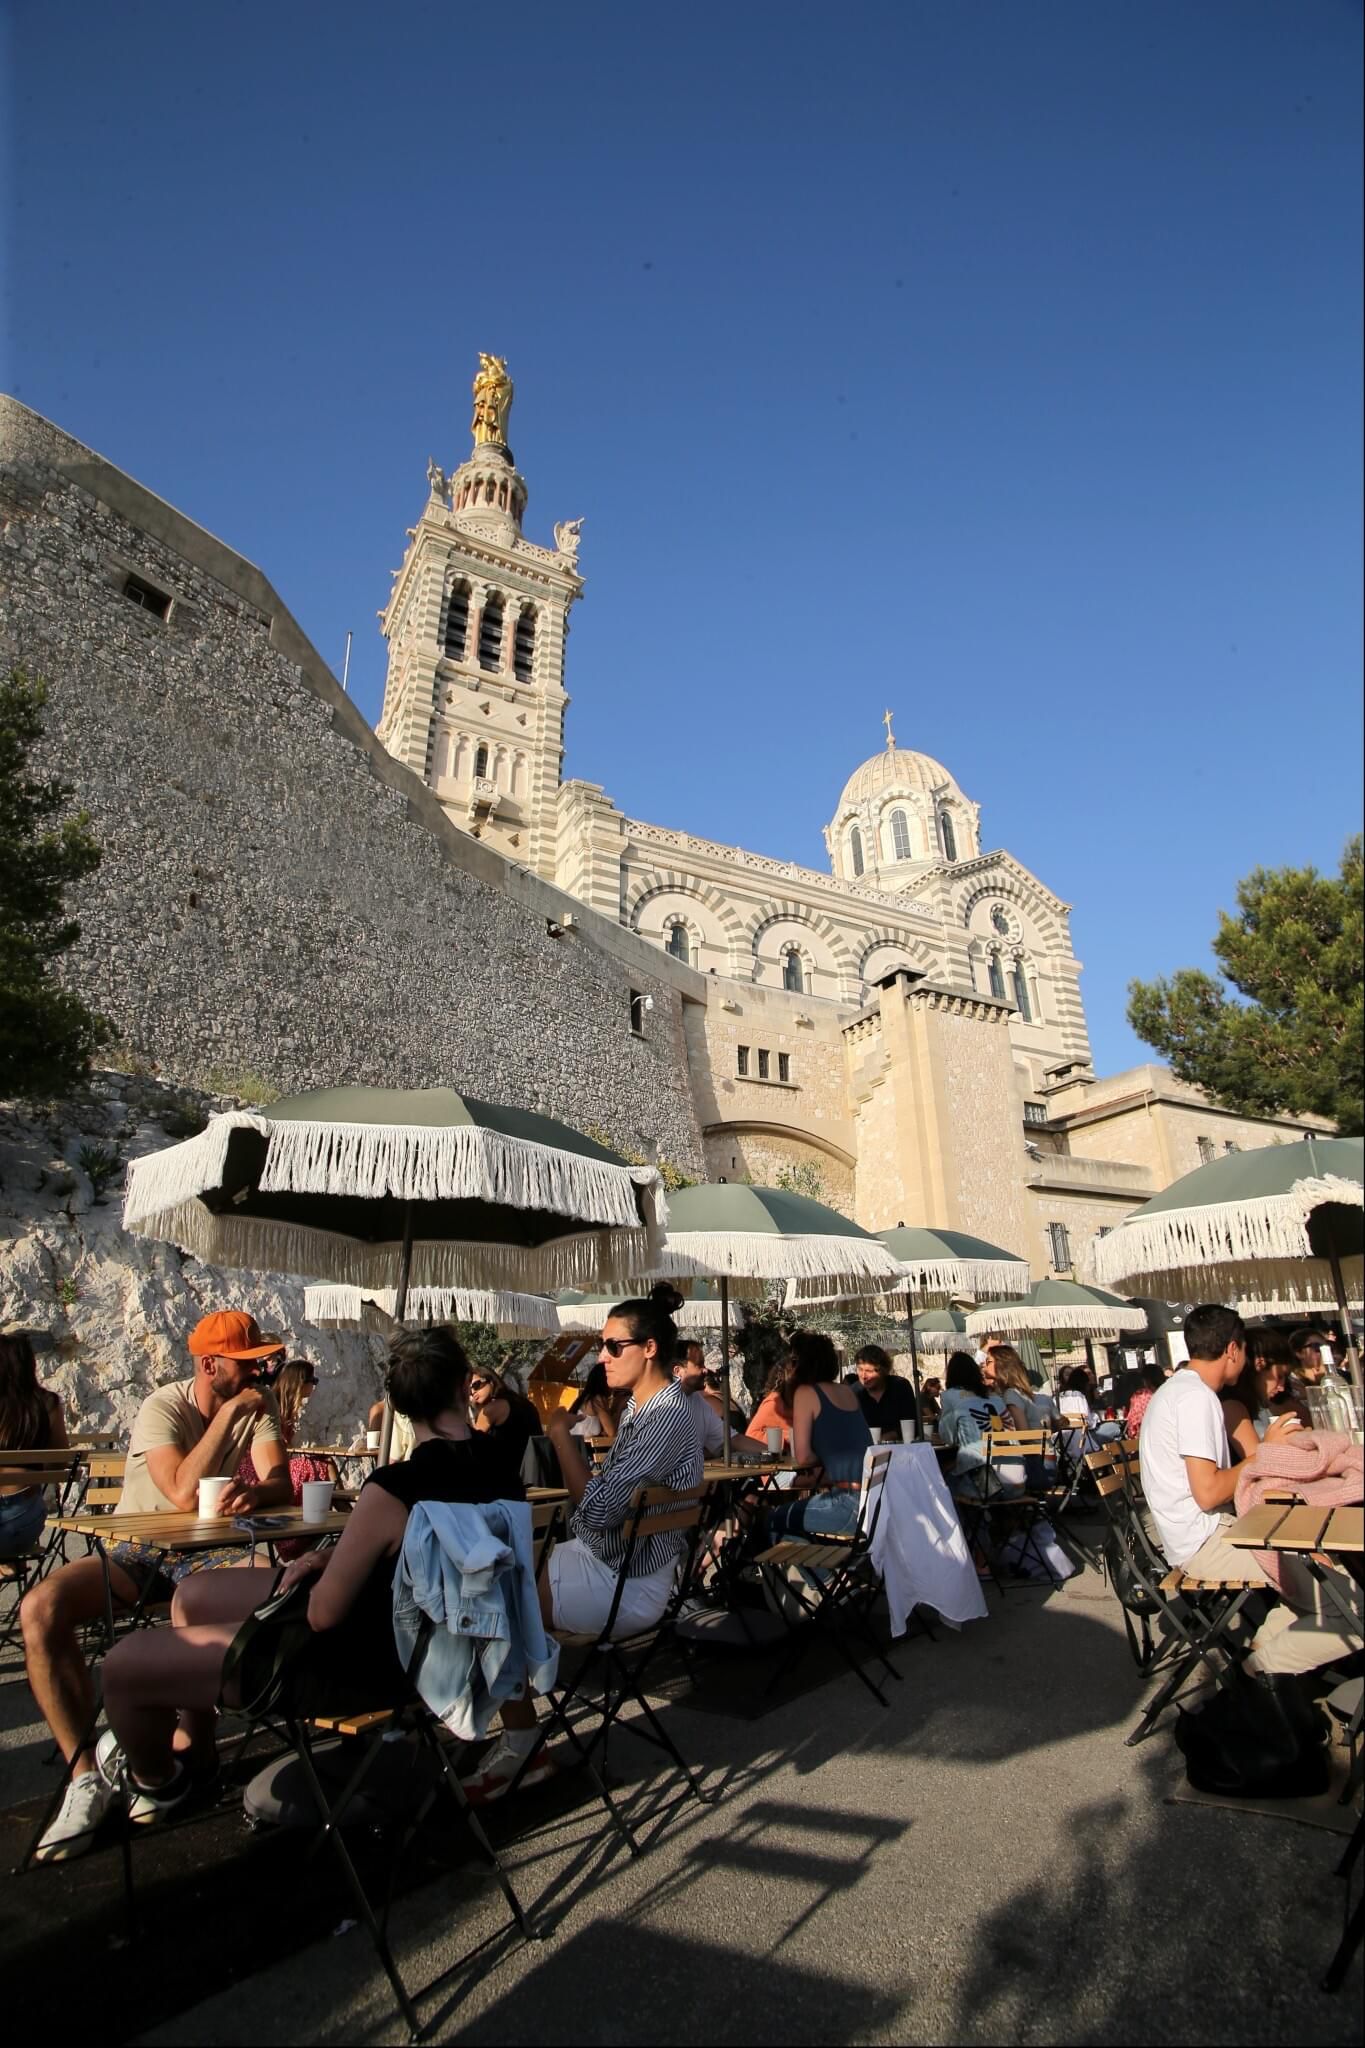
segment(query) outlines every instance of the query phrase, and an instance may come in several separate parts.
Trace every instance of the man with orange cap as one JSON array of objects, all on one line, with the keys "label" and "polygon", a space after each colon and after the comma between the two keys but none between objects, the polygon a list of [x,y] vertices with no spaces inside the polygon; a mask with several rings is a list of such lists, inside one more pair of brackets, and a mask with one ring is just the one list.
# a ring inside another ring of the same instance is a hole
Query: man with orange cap
[{"label": "man with orange cap", "polygon": [[[133,1426],[118,1513],[194,1512],[200,1480],[225,1476],[232,1482],[218,1509],[228,1516],[291,1501],[289,1468],[274,1399],[254,1382],[260,1363],[285,1349],[281,1338],[262,1335],[252,1316],[229,1309],[202,1317],[187,1341],[195,1369],[193,1377],[158,1388],[143,1402]],[[71,1562],[44,1578],[23,1600],[21,1616],[31,1691],[58,1745],[74,1766],[62,1807],[34,1853],[37,1861],[64,1861],[87,1851],[116,1791],[100,1772],[90,1740],[96,1702],[88,1668],[79,1648],[76,1631],[105,1612],[105,1567],[93,1556]],[[122,1543],[108,1552],[108,1582],[115,1601],[125,1607],[172,1598],[178,1578],[206,1563],[239,1562],[239,1549],[165,1559],[155,1546]],[[248,1450],[259,1483],[242,1485],[232,1478]]]}]

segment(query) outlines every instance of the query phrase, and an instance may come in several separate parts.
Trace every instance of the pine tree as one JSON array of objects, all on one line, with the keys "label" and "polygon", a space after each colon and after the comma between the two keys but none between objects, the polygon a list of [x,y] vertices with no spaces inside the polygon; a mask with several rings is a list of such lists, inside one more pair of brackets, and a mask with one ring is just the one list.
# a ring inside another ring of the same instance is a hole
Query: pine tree
[{"label": "pine tree", "polygon": [[1237,886],[1238,915],[1222,914],[1212,947],[1225,979],[1186,967],[1169,979],[1130,983],[1128,1017],[1134,1032],[1168,1059],[1177,1077],[1200,1086],[1225,1107],[1254,1114],[1313,1113],[1333,1120],[1344,1135],[1364,1130],[1362,956],[1365,931],[1361,836],[1347,842],[1338,877],[1322,876],[1313,868],[1256,869]]},{"label": "pine tree", "polygon": [[80,925],[66,915],[65,890],[97,868],[101,857],[85,814],[65,815],[73,789],[56,778],[40,779],[31,774],[29,757],[42,734],[47,685],[16,667],[0,685],[0,1097],[49,1098],[66,1090],[88,1070],[92,1055],[110,1038],[108,1026],[52,977],[52,963],[79,938]]}]

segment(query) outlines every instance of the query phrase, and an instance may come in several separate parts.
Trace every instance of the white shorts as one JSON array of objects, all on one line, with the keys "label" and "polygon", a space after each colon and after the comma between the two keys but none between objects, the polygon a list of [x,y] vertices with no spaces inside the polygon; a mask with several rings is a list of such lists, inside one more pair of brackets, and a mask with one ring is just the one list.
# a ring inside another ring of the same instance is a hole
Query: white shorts
[{"label": "white shorts", "polygon": [[[554,1545],[547,1564],[555,1627],[575,1633],[598,1634],[608,1618],[617,1583],[617,1570],[603,1563],[581,1540],[573,1539]],[[613,1635],[621,1638],[653,1626],[663,1613],[676,1584],[676,1565],[671,1563],[653,1574],[630,1577],[625,1583]]]}]

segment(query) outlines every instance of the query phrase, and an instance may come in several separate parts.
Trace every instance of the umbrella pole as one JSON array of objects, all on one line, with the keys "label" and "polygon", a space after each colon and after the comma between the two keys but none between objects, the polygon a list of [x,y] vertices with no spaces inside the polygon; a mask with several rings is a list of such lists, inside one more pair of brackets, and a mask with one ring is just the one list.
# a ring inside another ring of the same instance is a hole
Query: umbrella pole
[{"label": "umbrella pole", "polygon": [[913,1286],[908,1279],[906,1289],[915,1415],[916,1437],[923,1437],[922,1405],[916,1331],[914,1317]]},{"label": "umbrella pole", "polygon": [[1350,1377],[1358,1398],[1361,1394],[1362,1382],[1360,1359],[1355,1342],[1339,1255],[1334,1252],[1329,1257],[1338,1310],[1342,1320],[1343,1337],[1347,1347]]},{"label": "umbrella pole", "polygon": [[728,1278],[722,1275],[720,1281],[722,1374],[723,1436],[723,1463],[728,1467],[731,1461],[730,1369],[729,1307]]},{"label": "umbrella pole", "polygon": [[[405,1205],[399,1272],[393,1319],[400,1324],[404,1321],[409,1287],[412,1257],[414,1226],[414,1208],[411,1201]],[[393,1412],[391,1403],[386,1394],[381,1429],[381,1437],[377,1466],[382,1467],[389,1463],[393,1428]]]}]

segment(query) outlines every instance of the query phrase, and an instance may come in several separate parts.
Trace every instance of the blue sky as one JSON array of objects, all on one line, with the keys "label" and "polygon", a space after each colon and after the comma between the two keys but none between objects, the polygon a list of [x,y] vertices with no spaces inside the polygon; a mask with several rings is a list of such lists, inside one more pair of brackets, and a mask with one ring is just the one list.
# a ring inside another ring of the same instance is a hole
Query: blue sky
[{"label": "blue sky", "polygon": [[1255,864],[1333,863],[1360,816],[1360,7],[1341,0],[1182,0],[693,5],[368,6],[11,0],[5,11],[12,136],[6,163],[4,384],[258,562],[334,667],[353,628],[352,692],[373,720],[385,666],[375,615],[425,494],[425,460],[462,460],[478,349],[506,354],[518,386],[511,439],[530,488],[529,535],[581,514],[586,595],[572,621],[567,773],[597,781],[631,814],[822,867],[821,827],[892,705],[898,740],[941,758],[983,807],[983,829],[1069,901],[1100,1068],[1145,1056],[1123,1022],[1127,979],[1199,962],[1237,878]]}]

